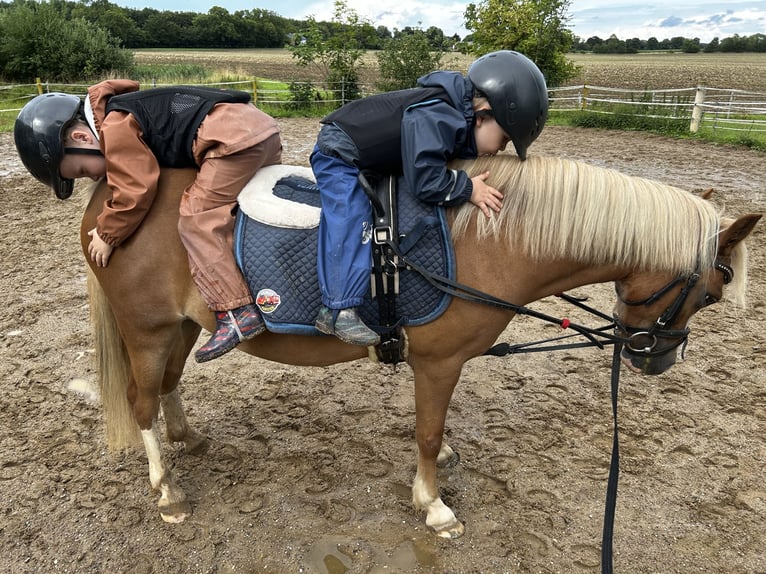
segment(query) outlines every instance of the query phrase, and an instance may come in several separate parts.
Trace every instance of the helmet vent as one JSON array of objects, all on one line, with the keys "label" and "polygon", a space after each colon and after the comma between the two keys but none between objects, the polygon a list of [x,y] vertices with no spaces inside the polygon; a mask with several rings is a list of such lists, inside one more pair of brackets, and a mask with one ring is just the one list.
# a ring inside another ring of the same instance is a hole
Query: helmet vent
[{"label": "helmet vent", "polygon": [[40,159],[45,163],[50,163],[51,159],[51,154],[44,142],[39,142]]}]

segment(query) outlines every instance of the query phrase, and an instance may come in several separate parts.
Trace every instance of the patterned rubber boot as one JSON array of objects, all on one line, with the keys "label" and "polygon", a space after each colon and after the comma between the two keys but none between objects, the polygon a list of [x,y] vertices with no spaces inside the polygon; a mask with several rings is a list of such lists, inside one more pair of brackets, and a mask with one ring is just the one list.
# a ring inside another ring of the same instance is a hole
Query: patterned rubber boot
[{"label": "patterned rubber boot", "polygon": [[196,351],[195,356],[196,362],[201,363],[215,359],[227,353],[233,349],[241,342],[252,338],[264,332],[266,328],[258,310],[252,303],[229,311],[219,311],[215,312],[216,320],[216,331],[205,345]]}]

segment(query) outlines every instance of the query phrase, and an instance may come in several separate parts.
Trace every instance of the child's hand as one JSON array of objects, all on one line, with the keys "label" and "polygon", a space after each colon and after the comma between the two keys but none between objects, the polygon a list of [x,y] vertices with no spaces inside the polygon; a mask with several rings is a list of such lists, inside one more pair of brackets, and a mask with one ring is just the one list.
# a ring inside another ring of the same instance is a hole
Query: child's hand
[{"label": "child's hand", "polygon": [[102,240],[99,236],[95,228],[87,233],[91,237],[91,241],[88,247],[88,253],[92,261],[96,263],[97,266],[106,267],[110,256],[113,250],[113,247]]},{"label": "child's hand", "polygon": [[491,217],[490,209],[499,213],[503,199],[503,194],[498,190],[486,184],[485,181],[489,176],[490,172],[486,172],[471,179],[473,186],[473,190],[471,195],[470,202],[480,208],[487,218]]}]

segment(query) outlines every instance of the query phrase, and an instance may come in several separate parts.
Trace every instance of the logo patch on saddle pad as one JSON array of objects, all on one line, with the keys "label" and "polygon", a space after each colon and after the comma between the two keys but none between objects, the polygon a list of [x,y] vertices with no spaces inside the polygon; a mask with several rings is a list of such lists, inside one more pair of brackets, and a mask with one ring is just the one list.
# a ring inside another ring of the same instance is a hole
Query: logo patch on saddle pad
[{"label": "logo patch on saddle pad", "polygon": [[[234,239],[235,256],[269,330],[276,333],[319,334],[313,325],[321,303],[321,296],[317,276],[317,246],[320,197],[309,168],[279,165],[261,169],[240,195],[240,209],[237,215]],[[398,193],[399,235],[421,236],[405,254],[414,263],[432,273],[455,279],[454,255],[443,208],[421,203],[406,187],[403,178],[398,178]],[[430,284],[421,274],[404,268],[400,273],[400,293],[396,301],[397,316],[400,325],[418,325],[433,321],[446,310],[450,297]],[[360,315],[367,325],[381,333],[385,331],[379,318],[378,303],[369,293],[359,310]]]},{"label": "logo patch on saddle pad", "polygon": [[255,297],[255,303],[262,313],[270,314],[276,311],[281,303],[281,298],[279,294],[270,289],[266,288],[259,291]]}]

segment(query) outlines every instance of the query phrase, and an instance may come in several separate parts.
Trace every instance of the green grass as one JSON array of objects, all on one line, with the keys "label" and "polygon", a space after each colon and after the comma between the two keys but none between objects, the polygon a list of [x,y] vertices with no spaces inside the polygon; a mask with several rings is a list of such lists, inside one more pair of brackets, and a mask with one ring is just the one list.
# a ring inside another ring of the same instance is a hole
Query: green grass
[{"label": "green grass", "polygon": [[696,136],[702,139],[719,143],[747,147],[754,150],[766,152],[766,131],[762,126],[760,129],[765,131],[748,131],[747,129],[737,128],[740,131],[734,131],[718,129],[703,123],[703,125]]}]

